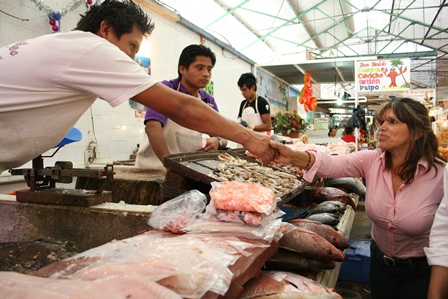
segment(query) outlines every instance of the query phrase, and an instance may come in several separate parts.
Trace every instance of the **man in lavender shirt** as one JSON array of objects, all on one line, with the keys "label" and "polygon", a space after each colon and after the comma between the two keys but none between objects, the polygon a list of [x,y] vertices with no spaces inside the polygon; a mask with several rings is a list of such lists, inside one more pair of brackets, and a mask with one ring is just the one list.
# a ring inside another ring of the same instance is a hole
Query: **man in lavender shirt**
[{"label": "man in lavender shirt", "polygon": [[[145,119],[145,129],[147,137],[143,141],[136,158],[136,168],[164,169],[163,160],[165,155],[177,153],[201,150],[205,151],[221,149],[225,149],[227,144],[227,140],[214,136],[208,138],[199,132],[185,128],[152,109],[147,108]],[[212,96],[202,89],[209,83],[216,60],[215,54],[208,47],[193,44],[186,47],[182,52],[179,59],[178,68],[178,77],[171,80],[166,80],[161,83],[172,89],[195,97],[199,100],[205,103],[215,110],[219,111],[217,104]]]}]

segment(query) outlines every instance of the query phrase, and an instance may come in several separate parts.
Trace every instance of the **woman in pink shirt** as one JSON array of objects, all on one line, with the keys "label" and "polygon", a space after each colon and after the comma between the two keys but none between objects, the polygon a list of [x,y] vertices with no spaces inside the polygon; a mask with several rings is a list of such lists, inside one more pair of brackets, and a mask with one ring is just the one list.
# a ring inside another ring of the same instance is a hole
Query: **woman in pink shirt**
[{"label": "woman in pink shirt", "polygon": [[381,105],[376,111],[375,116],[379,126],[378,149],[370,151],[361,151],[346,155],[332,156],[318,151],[294,151],[281,143],[271,142],[271,146],[279,151],[275,162],[290,163],[306,170],[304,177],[309,182],[316,176],[332,178],[343,177],[364,177],[366,182],[366,200],[365,205],[367,214],[372,221],[372,231],[370,277],[372,299],[397,299],[426,298],[430,279],[430,269],[423,249],[429,245],[429,235],[434,216],[443,195],[443,169],[445,165],[438,152],[438,141],[432,129],[428,111],[421,103],[407,98],[392,100]]}]

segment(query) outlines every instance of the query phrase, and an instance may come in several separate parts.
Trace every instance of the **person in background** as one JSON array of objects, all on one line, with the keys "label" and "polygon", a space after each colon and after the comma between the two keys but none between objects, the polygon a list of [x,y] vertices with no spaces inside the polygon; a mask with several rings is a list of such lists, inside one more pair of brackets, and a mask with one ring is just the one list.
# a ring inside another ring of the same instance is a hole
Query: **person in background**
[{"label": "person in background", "polygon": [[374,142],[369,142],[368,144],[368,148],[369,150],[373,150],[376,149],[376,146]]},{"label": "person in background", "polygon": [[328,137],[336,137],[337,133],[337,129],[333,127],[331,127],[329,128]]},{"label": "person in background", "polygon": [[[185,127],[240,143],[248,150],[259,157],[265,165],[273,158],[274,150],[269,147],[269,137],[248,130],[235,122],[222,116],[208,105],[191,96],[176,91],[160,83],[146,73],[134,60],[145,35],[149,35],[154,30],[154,25],[140,7],[132,1],[105,0],[100,4],[95,4],[82,16],[74,31],[45,35],[19,42],[0,48],[0,69],[5,71],[0,72],[0,172],[11,168],[20,166],[57,145],[68,133],[85,112],[98,97],[107,102],[114,107],[131,99],[162,114]],[[52,51],[47,50],[50,44]],[[25,67],[34,64],[33,68]]]},{"label": "person in background", "polygon": [[356,142],[356,138],[353,134],[354,129],[352,127],[347,126],[344,130],[344,136],[341,137],[342,140],[346,142]]},{"label": "person in background", "polygon": [[[202,133],[181,126],[151,108],[147,108],[145,119],[145,131],[147,136],[144,140],[138,153],[135,166],[139,168],[164,169],[163,160],[165,155],[179,153],[185,151],[176,141],[176,136],[182,140],[202,140]],[[200,45],[192,44],[183,49],[179,58],[178,67],[178,77],[171,80],[162,81],[162,83],[172,89],[185,94],[191,95],[213,108],[215,111],[219,112],[218,106],[213,97],[202,89],[207,86],[211,78],[213,68],[216,62],[216,57],[210,48]],[[208,138],[204,146],[201,141],[197,148],[188,150],[202,150],[207,151],[212,150],[225,149],[227,145],[227,140],[217,136]]]},{"label": "person in background", "polygon": [[241,102],[238,114],[238,118],[243,125],[247,125],[247,128],[259,132],[266,132],[269,136],[272,126],[271,122],[270,105],[266,99],[257,95],[257,84],[255,76],[251,73],[243,73],[240,77],[237,83],[243,96],[245,99]]},{"label": "person in background", "polygon": [[444,196],[437,210],[430,234],[429,243],[429,247],[425,247],[425,251],[430,267],[431,265],[431,275],[428,295],[428,299],[443,299],[448,298],[448,240],[447,236],[448,228],[448,164],[444,170]]},{"label": "person in background", "polygon": [[[311,182],[316,175],[323,178],[352,177],[364,177],[367,185],[365,204],[366,213],[372,221],[372,232],[370,266],[370,287],[372,299],[398,299],[427,298],[431,271],[424,250],[429,244],[429,237],[435,214],[443,195],[443,176],[445,164],[438,153],[438,140],[433,132],[427,108],[419,102],[408,98],[398,98],[381,104],[374,113],[379,124],[378,149],[370,151],[360,151],[349,154],[334,156],[313,150],[307,151],[295,151],[288,147],[272,140],[270,145],[278,151],[274,162],[293,164],[306,170],[304,179]],[[445,230],[443,234],[446,239]]]}]

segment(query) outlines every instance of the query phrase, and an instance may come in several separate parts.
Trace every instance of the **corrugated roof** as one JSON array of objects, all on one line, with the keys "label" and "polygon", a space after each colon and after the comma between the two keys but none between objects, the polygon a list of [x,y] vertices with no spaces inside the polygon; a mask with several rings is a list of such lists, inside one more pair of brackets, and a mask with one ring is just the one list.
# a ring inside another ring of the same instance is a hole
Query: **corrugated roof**
[{"label": "corrugated roof", "polygon": [[317,83],[334,82],[336,73],[339,82],[352,81],[353,71],[349,71],[354,59],[361,57],[396,58],[408,57],[412,59],[412,71],[419,74],[413,78],[412,88],[437,88],[436,79],[445,75],[444,71],[436,69],[438,60],[448,58],[448,13],[446,0],[355,0],[307,0],[172,0],[156,1],[164,5],[179,15],[228,45],[283,80],[291,84],[299,84],[304,71],[309,71]]}]

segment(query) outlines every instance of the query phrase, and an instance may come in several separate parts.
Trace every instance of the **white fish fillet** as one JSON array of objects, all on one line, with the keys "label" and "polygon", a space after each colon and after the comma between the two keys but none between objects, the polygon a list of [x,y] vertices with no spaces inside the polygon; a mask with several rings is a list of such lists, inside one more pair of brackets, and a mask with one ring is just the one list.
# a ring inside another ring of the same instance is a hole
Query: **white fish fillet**
[{"label": "white fish fillet", "polygon": [[182,299],[179,295],[165,287],[138,275],[133,274],[129,274],[118,276],[111,276],[93,281],[69,280],[45,278],[11,272],[0,272],[0,298],[3,299],[92,299],[102,298],[115,299],[129,298],[138,299],[156,298],[161,299]]}]

